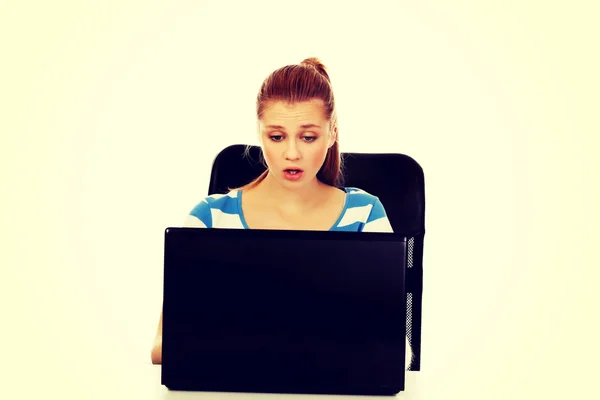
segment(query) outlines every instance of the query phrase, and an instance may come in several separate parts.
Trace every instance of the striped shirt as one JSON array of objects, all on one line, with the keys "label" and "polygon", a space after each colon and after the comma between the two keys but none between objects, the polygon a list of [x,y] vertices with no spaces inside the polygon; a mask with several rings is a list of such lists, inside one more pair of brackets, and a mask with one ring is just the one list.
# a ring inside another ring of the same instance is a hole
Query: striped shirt
[{"label": "striped shirt", "polygon": [[[392,233],[393,231],[384,208],[379,198],[360,189],[351,187],[342,188],[346,194],[344,207],[336,222],[330,230],[337,231],[376,232]],[[186,219],[185,227],[213,228],[250,229],[245,221],[241,206],[242,192],[238,190],[233,190],[225,194],[215,194],[205,197],[200,203],[196,205]],[[405,368],[408,370],[412,361],[412,352],[410,344],[406,336]]]},{"label": "striped shirt", "polygon": [[[351,187],[342,188],[346,192],[344,208],[330,231],[379,232],[393,232],[385,210],[379,198],[360,189]],[[193,208],[186,220],[185,227],[250,229],[246,223],[242,210],[242,192],[238,190],[233,190],[225,194],[215,194],[208,196]]]}]

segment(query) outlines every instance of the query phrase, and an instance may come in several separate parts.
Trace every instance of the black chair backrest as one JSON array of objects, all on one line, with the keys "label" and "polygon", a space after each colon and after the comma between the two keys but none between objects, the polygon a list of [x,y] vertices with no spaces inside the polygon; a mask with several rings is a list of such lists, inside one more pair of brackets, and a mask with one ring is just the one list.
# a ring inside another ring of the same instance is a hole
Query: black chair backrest
[{"label": "black chair backrest", "polygon": [[[381,154],[351,153],[342,153],[344,178],[343,186],[360,188],[378,197],[383,204],[395,233],[400,233],[408,236],[408,260],[406,274],[407,304],[407,335],[414,353],[414,359],[409,370],[420,370],[421,350],[421,330],[423,271],[422,263],[425,228],[425,199],[423,170],[417,162],[407,155],[387,153]],[[237,144],[223,149],[214,160],[211,175],[208,194],[225,194],[232,188],[240,187],[250,182],[266,170],[260,147]]]}]

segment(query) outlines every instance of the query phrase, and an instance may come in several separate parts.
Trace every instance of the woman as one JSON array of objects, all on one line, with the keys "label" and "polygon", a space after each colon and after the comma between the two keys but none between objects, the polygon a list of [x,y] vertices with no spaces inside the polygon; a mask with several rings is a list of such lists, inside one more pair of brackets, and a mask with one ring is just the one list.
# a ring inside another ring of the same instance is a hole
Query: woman
[{"label": "woman", "polygon": [[[258,133],[267,170],[247,186],[230,190],[226,195],[212,195],[207,197],[193,209],[187,219],[185,226],[211,228],[355,231],[364,232],[393,232],[382,203],[377,197],[357,188],[338,188],[341,182],[341,160],[338,142],[337,118],[331,82],[323,64],[317,58],[308,58],[298,65],[288,65],[273,72],[263,83],[257,98],[257,111]],[[162,344],[162,312],[152,353],[152,363],[161,364]],[[407,351],[406,368],[410,364],[412,353],[407,339]]]}]

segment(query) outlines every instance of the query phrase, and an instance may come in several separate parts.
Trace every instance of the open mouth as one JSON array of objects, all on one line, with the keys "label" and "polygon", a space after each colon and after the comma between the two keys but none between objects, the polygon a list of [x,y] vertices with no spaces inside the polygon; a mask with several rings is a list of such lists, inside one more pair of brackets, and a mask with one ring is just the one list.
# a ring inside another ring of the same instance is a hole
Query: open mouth
[{"label": "open mouth", "polygon": [[284,176],[287,180],[291,180],[291,181],[300,179],[303,174],[303,170],[294,168],[284,169]]}]

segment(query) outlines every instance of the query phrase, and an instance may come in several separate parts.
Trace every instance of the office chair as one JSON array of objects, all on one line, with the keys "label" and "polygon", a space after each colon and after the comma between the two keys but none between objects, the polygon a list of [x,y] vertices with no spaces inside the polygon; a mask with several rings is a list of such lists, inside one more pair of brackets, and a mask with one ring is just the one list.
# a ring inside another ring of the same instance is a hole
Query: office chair
[{"label": "office chair", "polygon": [[[423,267],[422,267],[425,226],[425,200],[423,171],[419,164],[409,156],[401,154],[382,154],[342,153],[343,165],[344,186],[360,188],[378,197],[384,205],[394,232],[403,234],[408,237],[408,254],[406,274],[407,310],[406,332],[414,354],[409,371],[420,371]],[[251,146],[236,144],[223,149],[214,159],[210,180],[208,194],[226,194],[230,188],[241,187],[259,176],[266,168],[262,158],[262,152],[259,146]]]}]

